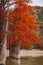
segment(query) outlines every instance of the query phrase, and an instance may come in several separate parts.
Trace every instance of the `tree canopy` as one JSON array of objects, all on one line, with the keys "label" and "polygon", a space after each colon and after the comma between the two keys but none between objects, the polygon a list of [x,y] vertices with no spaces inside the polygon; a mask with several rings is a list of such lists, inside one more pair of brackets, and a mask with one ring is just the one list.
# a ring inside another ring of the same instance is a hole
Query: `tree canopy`
[{"label": "tree canopy", "polygon": [[29,46],[33,44],[33,42],[37,42],[35,43],[38,44],[40,43],[40,40],[39,39],[33,31],[34,30],[38,30],[38,25],[36,24],[35,23],[36,16],[31,14],[31,13],[28,12],[34,12],[34,8],[32,6],[28,6],[27,2],[28,0],[23,1],[25,0],[14,0],[18,3],[15,4],[15,9],[14,7],[13,12],[12,10],[9,14],[9,21],[8,19],[9,25],[8,29],[9,33],[8,38],[8,44],[9,42],[11,46],[13,42],[15,44],[20,42],[21,47],[23,45],[24,45],[28,46],[29,44]]}]

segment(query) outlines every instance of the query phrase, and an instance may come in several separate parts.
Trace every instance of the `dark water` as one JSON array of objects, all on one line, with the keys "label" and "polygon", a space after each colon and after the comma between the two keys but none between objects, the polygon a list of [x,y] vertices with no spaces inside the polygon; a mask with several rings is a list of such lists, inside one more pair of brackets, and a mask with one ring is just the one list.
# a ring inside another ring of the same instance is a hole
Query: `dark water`
[{"label": "dark water", "polygon": [[29,57],[25,58],[21,58],[21,65],[43,65],[43,57],[38,57],[34,58],[32,57]]},{"label": "dark water", "polygon": [[20,59],[8,58],[7,57],[6,65],[20,65]]},{"label": "dark water", "polygon": [[6,65],[43,65],[43,57],[34,57],[36,58],[30,57],[26,57],[22,58],[18,60],[19,59],[9,58],[7,60]]}]

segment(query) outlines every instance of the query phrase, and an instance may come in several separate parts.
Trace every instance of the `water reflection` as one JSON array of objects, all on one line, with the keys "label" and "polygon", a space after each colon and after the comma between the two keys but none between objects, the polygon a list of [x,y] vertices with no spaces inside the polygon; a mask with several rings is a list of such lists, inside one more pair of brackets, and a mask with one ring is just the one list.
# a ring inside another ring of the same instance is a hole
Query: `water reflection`
[{"label": "water reflection", "polygon": [[13,58],[9,58],[7,61],[7,64],[5,65],[20,65],[20,59]]},{"label": "water reflection", "polygon": [[11,57],[7,59],[6,65],[43,65],[43,56],[39,56],[41,57],[25,57],[18,59],[11,58]]}]

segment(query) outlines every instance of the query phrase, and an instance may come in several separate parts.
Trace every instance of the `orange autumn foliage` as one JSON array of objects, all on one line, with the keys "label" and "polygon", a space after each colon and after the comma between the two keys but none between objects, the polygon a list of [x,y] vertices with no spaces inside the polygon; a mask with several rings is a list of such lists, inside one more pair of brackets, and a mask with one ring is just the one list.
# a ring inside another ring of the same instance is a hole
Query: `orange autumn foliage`
[{"label": "orange autumn foliage", "polygon": [[[39,44],[40,42],[40,40],[39,39],[33,31],[34,30],[38,30],[38,26],[39,25],[35,24],[35,18],[36,20],[35,15],[29,14],[29,12],[34,12],[34,8],[32,6],[28,6],[27,3],[28,0],[23,1],[25,0],[21,1],[23,0],[16,0],[14,1],[18,3],[15,3],[15,7],[14,10],[9,13],[9,17],[8,24],[9,24],[8,29],[9,34],[8,37],[8,44],[9,42],[11,46],[13,42],[15,45],[17,42],[21,42],[20,45],[27,45],[25,46],[32,45],[34,41],[35,42],[37,43],[35,44]],[[12,43],[11,44],[11,42],[12,42]]]}]

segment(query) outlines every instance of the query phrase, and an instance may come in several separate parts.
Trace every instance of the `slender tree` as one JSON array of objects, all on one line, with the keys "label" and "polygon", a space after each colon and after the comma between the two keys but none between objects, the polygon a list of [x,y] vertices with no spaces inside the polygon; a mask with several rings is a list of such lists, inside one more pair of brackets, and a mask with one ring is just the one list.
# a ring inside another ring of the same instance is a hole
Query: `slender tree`
[{"label": "slender tree", "polygon": [[5,32],[6,26],[6,17],[7,13],[4,9],[4,5],[3,7],[4,3],[4,0],[1,0],[0,7],[0,52],[2,49],[5,36]]},{"label": "slender tree", "polygon": [[4,8],[4,0],[0,0],[0,63],[1,65],[5,64],[6,58],[6,22],[7,18],[6,20],[7,13]]}]

